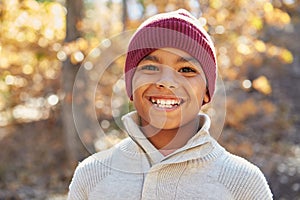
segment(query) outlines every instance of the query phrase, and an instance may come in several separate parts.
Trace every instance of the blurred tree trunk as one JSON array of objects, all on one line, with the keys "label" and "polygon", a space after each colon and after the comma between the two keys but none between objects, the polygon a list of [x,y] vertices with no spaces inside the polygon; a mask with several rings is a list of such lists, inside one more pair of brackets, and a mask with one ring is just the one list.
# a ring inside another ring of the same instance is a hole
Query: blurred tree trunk
[{"label": "blurred tree trunk", "polygon": [[122,0],[122,17],[123,27],[123,31],[125,31],[127,27],[128,16],[127,13],[127,5],[126,1],[127,2],[126,0]]},{"label": "blurred tree trunk", "polygon": [[[87,152],[82,143],[77,133],[73,116],[72,107],[72,92],[75,79],[78,70],[81,63],[74,65],[71,61],[69,56],[68,59],[63,63],[61,80],[62,86],[63,91],[65,95],[62,104],[62,116],[63,128],[65,136],[65,142],[68,155],[71,163],[75,164],[86,156]],[[81,36],[80,30],[78,28],[81,22],[82,18],[83,0],[66,0],[67,15],[66,24],[66,36],[65,41],[66,43],[74,41]]]}]

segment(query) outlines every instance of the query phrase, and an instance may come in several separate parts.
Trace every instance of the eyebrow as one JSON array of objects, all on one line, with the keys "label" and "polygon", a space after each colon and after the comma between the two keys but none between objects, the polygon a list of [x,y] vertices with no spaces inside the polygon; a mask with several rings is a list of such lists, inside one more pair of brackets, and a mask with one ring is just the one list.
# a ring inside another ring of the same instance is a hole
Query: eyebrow
[{"label": "eyebrow", "polygon": [[[176,63],[186,63],[190,62],[195,64],[196,65],[202,66],[201,65],[198,60],[193,57],[187,56],[189,57],[179,57],[176,61]],[[160,63],[160,59],[156,56],[152,55],[148,55],[146,56],[141,60],[144,61],[152,61],[158,63]]]},{"label": "eyebrow", "polygon": [[184,63],[189,62],[193,63],[197,65],[200,65],[199,61],[193,57],[179,57],[176,62],[179,63]]},{"label": "eyebrow", "polygon": [[141,60],[144,61],[151,61],[159,63],[160,61],[158,57],[152,55],[148,55],[146,56]]}]

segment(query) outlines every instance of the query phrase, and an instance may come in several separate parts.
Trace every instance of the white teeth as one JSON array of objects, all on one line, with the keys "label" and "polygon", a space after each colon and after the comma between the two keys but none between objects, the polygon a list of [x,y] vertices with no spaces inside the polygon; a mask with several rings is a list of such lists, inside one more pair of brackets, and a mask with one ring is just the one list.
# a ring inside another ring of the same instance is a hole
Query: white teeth
[{"label": "white teeth", "polygon": [[158,107],[163,108],[172,108],[172,105],[164,104],[157,104]]},{"label": "white teeth", "polygon": [[150,98],[150,101],[158,107],[163,108],[172,108],[172,107],[180,105],[181,101],[182,100],[177,99],[179,100],[175,99],[177,100],[173,99],[160,99]]}]

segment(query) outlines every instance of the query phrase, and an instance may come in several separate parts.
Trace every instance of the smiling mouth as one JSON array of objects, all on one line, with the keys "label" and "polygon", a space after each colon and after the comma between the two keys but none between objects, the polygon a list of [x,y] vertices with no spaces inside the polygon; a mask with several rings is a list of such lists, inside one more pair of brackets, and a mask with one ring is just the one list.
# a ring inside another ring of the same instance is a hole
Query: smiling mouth
[{"label": "smiling mouth", "polygon": [[183,102],[183,100],[178,98],[162,98],[150,97],[149,99],[152,104],[157,107],[163,109],[173,109],[179,107]]}]

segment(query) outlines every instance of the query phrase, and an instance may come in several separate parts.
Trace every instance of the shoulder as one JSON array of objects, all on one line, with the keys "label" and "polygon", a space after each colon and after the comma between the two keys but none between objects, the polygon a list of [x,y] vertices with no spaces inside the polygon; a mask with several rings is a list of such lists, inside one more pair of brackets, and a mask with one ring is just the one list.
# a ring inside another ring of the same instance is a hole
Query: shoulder
[{"label": "shoulder", "polygon": [[69,195],[74,194],[80,192],[83,196],[83,194],[87,194],[102,180],[106,177],[112,174],[113,165],[120,160],[125,160],[120,156],[124,155],[118,152],[123,148],[128,149],[133,148],[134,144],[128,137],[119,143],[107,150],[102,151],[94,154],[88,157],[78,164],[75,170],[71,183],[69,187]]},{"label": "shoulder", "polygon": [[112,149],[108,150],[93,154],[79,163],[75,170],[71,183],[69,187],[69,192],[68,199],[87,199],[87,196],[92,188],[104,178],[110,174],[110,166],[109,168],[112,153]]},{"label": "shoulder", "polygon": [[233,172],[239,171],[247,173],[261,173],[258,167],[247,160],[243,158],[232,154],[226,151],[225,152],[224,157],[222,165],[223,170],[227,170],[225,171],[230,172],[235,171]]},{"label": "shoulder", "polygon": [[235,155],[226,152],[225,157],[222,164],[221,171],[219,175],[219,181],[227,187],[233,194],[237,199],[265,199],[267,200],[272,199],[272,194],[268,184],[265,177],[259,168],[245,159]]},{"label": "shoulder", "polygon": [[88,194],[92,191],[95,186],[101,182],[101,181],[112,173],[112,161],[119,155],[115,152],[119,149],[115,146],[132,146],[129,139],[124,139],[118,144],[107,150],[102,151],[94,154],[88,157],[78,164],[76,168],[70,185],[69,186],[69,190],[68,199],[87,199]]},{"label": "shoulder", "polygon": [[[78,175],[82,175],[89,176],[94,175],[95,172],[99,173],[100,172],[106,167],[107,167],[111,164],[110,163],[112,156],[112,149],[107,149],[109,150],[102,151],[94,154],[85,159],[81,162],[79,164],[76,169],[74,173],[74,176]],[[101,170],[99,172],[99,169],[103,169]]]},{"label": "shoulder", "polygon": [[79,163],[75,170],[71,183],[69,187],[68,200],[77,199],[88,199],[88,196],[93,189],[104,179],[114,173],[116,169],[120,169],[118,165],[124,166],[124,161],[128,160],[132,155],[136,147],[135,143],[129,138],[126,138],[119,143],[115,145],[111,148],[107,150],[96,153],[90,156]]},{"label": "shoulder", "polygon": [[93,176],[97,173],[103,173],[107,170],[111,168],[112,160],[114,158],[119,155],[115,152],[119,150],[119,147],[128,146],[130,146],[130,140],[127,138],[115,145],[109,149],[96,153],[88,157],[81,162],[79,164],[76,169],[74,173],[74,176],[80,175]]}]

